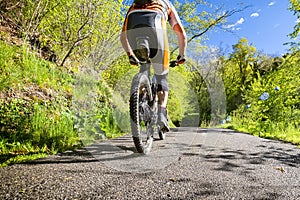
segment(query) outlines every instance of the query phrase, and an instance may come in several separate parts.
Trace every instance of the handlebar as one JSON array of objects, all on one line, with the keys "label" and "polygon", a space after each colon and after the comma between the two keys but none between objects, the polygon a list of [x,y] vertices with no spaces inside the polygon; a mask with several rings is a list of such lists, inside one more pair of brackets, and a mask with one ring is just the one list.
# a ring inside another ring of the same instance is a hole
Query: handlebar
[{"label": "handlebar", "polygon": [[[180,61],[174,60],[172,61],[170,61],[169,66],[169,67],[173,68],[179,65],[180,63],[181,65]],[[142,64],[141,62],[136,62],[138,63],[133,62],[129,62],[133,65],[138,65],[138,66]]]}]

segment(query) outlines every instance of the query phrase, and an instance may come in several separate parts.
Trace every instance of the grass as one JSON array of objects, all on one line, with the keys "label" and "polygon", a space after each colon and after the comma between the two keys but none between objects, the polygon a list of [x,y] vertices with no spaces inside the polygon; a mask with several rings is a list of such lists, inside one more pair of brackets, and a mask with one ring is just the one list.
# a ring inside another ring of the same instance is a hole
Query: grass
[{"label": "grass", "polygon": [[253,123],[249,126],[242,122],[245,119],[234,119],[234,121],[226,124],[221,127],[224,128],[231,129],[251,134],[255,136],[273,140],[277,140],[287,142],[296,145],[300,148],[300,130],[296,126],[289,124],[285,125],[282,123],[277,123],[267,127],[263,127],[261,126],[261,122]]},{"label": "grass", "polygon": [[261,137],[277,140],[279,140],[291,143],[299,146],[300,148],[300,130],[291,125],[287,125],[286,127],[278,126],[273,127],[267,131],[263,132],[260,133]]},{"label": "grass", "polygon": [[65,70],[57,68],[56,65],[50,63],[44,60],[37,58],[35,54],[29,51],[29,47],[25,46],[20,47],[7,45],[5,42],[0,40],[0,48],[1,46],[0,55],[1,70],[0,73],[0,84],[1,82],[0,91],[8,89],[17,88],[21,89],[25,85],[33,84],[38,86],[42,88],[51,88],[57,90],[70,91],[73,86],[68,83],[72,80],[72,76],[68,74]]},{"label": "grass", "polygon": [[52,63],[37,57],[37,53],[33,51],[27,46],[18,47],[9,45],[0,40],[0,61],[1,65],[0,72],[0,167],[44,157],[47,155],[74,149],[80,146],[92,143],[97,140],[101,140],[109,138],[117,137],[122,133],[117,125],[113,116],[109,91],[98,81],[90,80],[90,76],[81,75],[79,78],[69,73],[65,68],[59,67]]},{"label": "grass", "polygon": [[3,138],[0,142],[0,167],[4,167],[13,164],[20,163],[28,161],[46,157],[50,153],[46,145],[42,148],[36,147],[29,142],[23,144],[19,142],[9,143],[4,139]]},{"label": "grass", "polygon": [[4,166],[42,157],[80,145],[80,139],[73,125],[74,124],[71,112],[69,109],[71,102],[67,95],[72,91],[73,83],[73,78],[64,68],[59,68],[54,64],[46,61],[37,57],[35,52],[33,52],[26,46],[17,47],[6,44],[4,41],[0,41],[0,64],[1,62],[0,74],[0,166]]}]

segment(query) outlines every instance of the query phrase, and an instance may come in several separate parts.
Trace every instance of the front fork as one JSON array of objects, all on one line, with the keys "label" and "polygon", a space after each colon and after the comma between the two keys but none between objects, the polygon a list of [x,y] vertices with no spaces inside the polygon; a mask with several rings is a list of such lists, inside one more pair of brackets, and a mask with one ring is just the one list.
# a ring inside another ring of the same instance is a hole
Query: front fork
[{"label": "front fork", "polygon": [[157,124],[157,121],[158,117],[157,113],[158,105],[157,107],[158,102],[156,92],[154,92],[155,96],[154,96],[152,101],[151,102],[147,102],[146,99],[143,98],[147,96],[148,95],[144,94],[140,103],[140,110],[143,112],[140,112],[140,119],[145,122],[147,138],[153,137],[154,131],[155,131],[154,129]]},{"label": "front fork", "polygon": [[[151,84],[151,94],[147,94],[147,90],[143,91],[141,103],[140,101],[140,107],[143,111],[144,112],[140,112],[140,119],[143,119],[147,128],[147,137],[153,137],[154,131],[154,129],[157,124],[158,116],[157,112],[158,108],[157,85],[156,81],[155,76],[154,76],[151,81],[150,76],[150,61],[146,63],[142,64],[140,68],[140,73],[144,73],[148,77]],[[147,95],[151,95],[151,97],[147,98]]]}]

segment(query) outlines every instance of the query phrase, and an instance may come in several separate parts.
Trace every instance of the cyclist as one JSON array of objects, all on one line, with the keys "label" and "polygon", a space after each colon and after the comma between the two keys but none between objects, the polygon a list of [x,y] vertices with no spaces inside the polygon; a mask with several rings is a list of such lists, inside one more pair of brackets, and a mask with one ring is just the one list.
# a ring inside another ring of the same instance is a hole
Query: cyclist
[{"label": "cyclist", "polygon": [[138,37],[145,36],[149,37],[150,54],[149,56],[153,67],[157,83],[158,83],[158,101],[159,105],[158,112],[158,118],[161,129],[164,132],[169,132],[169,128],[167,116],[168,84],[169,58],[169,50],[167,36],[167,20],[176,34],[178,40],[179,52],[177,59],[177,64],[183,64],[185,61],[185,52],[187,44],[186,34],[178,15],[178,14],[174,7],[169,0],[134,0],[134,1],[127,13],[124,23],[120,39],[123,47],[129,58],[129,62],[133,65],[138,65],[143,58],[139,54],[138,48],[136,42]]}]

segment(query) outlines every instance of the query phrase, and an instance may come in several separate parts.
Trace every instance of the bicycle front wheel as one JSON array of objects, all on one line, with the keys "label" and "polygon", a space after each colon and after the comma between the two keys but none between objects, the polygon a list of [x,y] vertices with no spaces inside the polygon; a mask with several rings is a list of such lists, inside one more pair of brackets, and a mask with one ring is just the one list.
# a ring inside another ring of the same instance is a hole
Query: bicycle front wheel
[{"label": "bicycle front wheel", "polygon": [[148,103],[151,99],[151,88],[150,83],[148,78],[145,74],[139,73],[134,78],[132,83],[130,101],[130,105],[131,127],[132,135],[135,146],[138,152],[146,154],[150,152],[152,146],[153,138],[153,131],[151,127],[151,111]]}]

